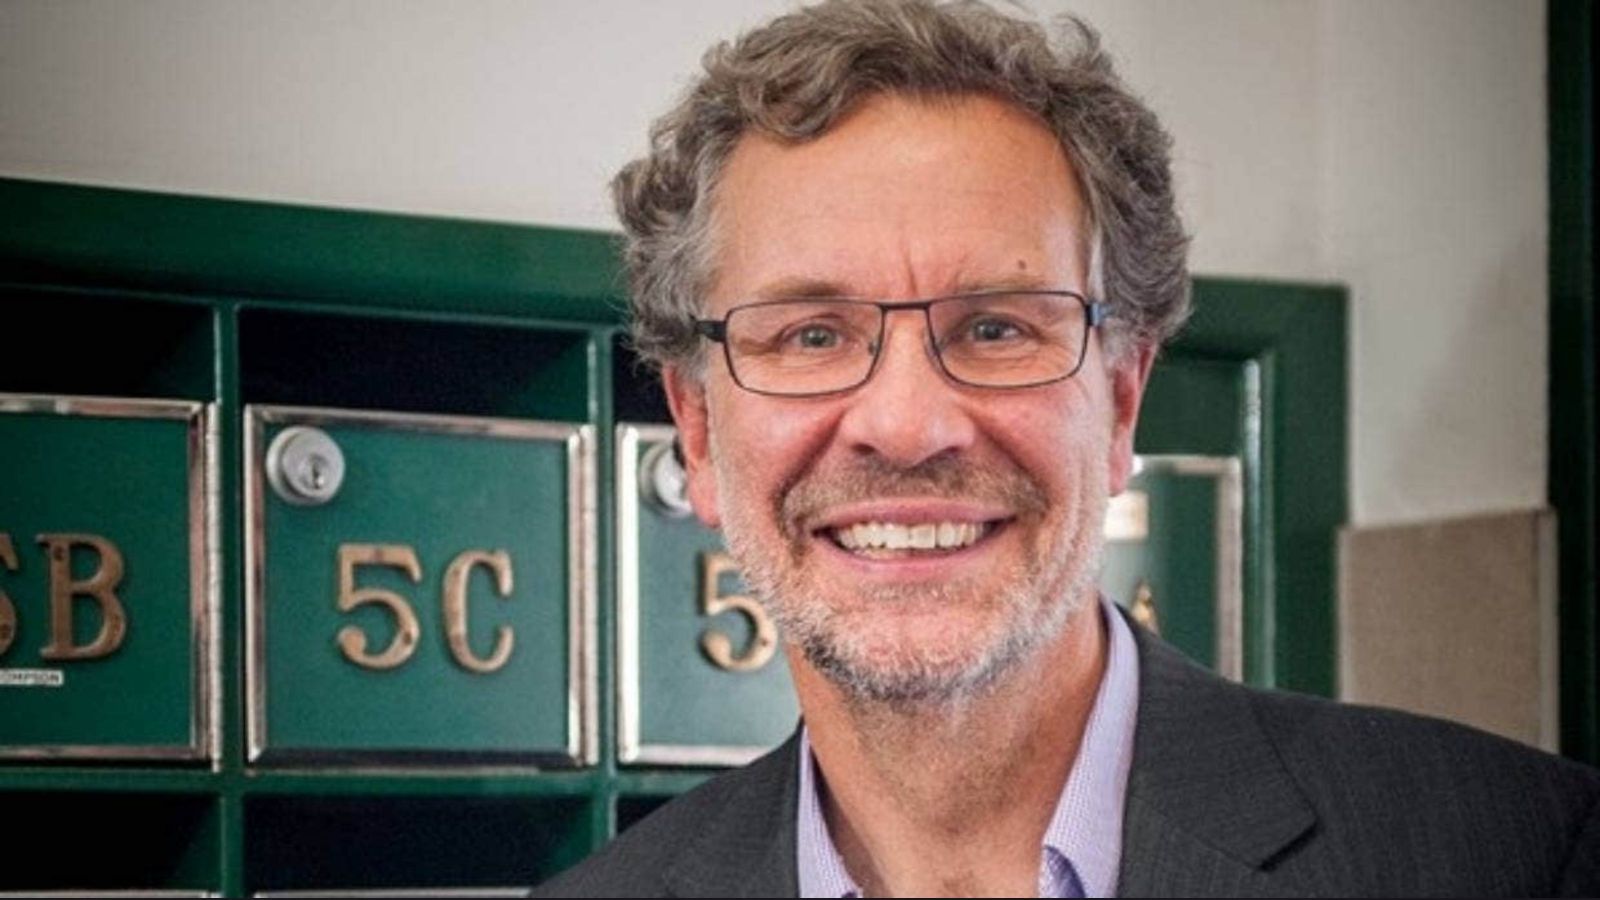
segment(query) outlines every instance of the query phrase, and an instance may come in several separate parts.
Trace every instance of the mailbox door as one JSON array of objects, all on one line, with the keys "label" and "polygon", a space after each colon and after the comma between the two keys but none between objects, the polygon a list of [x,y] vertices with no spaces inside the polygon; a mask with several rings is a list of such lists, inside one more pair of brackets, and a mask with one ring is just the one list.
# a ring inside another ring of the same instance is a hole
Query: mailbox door
[{"label": "mailbox door", "polygon": [[202,759],[212,753],[210,699],[213,689],[209,550],[213,526],[208,492],[211,437],[209,408],[193,402],[0,394],[0,758]]},{"label": "mailbox door", "polygon": [[[515,420],[253,406],[247,411],[249,626],[251,758],[260,762],[328,761],[391,763],[582,765],[593,761],[592,439],[589,427]],[[277,466],[306,464],[288,449],[291,429],[314,430],[344,471],[336,490],[326,497],[297,495]]]},{"label": "mailbox door", "polygon": [[730,765],[746,762],[780,742],[797,726],[798,709],[775,627],[747,592],[717,533],[701,526],[692,516],[653,501],[651,478],[640,474],[646,463],[672,465],[660,455],[670,447],[674,430],[668,426],[623,424],[617,428],[618,616],[618,664],[619,762],[631,764]]}]

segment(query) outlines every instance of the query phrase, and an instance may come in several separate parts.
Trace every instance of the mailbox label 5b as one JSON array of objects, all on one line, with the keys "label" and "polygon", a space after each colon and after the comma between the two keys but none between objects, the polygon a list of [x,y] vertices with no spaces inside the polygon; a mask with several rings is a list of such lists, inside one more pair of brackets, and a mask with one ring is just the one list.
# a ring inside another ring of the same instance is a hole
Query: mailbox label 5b
[{"label": "mailbox label 5b", "polygon": [[211,660],[207,546],[211,529],[205,497],[209,413],[201,403],[0,394],[0,758],[190,760],[206,757],[211,749],[207,694]]},{"label": "mailbox label 5b", "polygon": [[[37,651],[41,659],[55,661],[88,661],[108,656],[120,648],[127,634],[128,620],[124,607],[116,592],[123,579],[124,563],[122,554],[113,543],[101,536],[88,534],[40,534],[37,539],[48,562],[48,642]],[[99,606],[100,627],[93,640],[80,644],[75,641],[74,599],[83,596]],[[16,636],[18,613],[15,601],[0,589],[0,660],[4,659]],[[90,551],[98,557],[99,565],[90,577],[75,580],[72,570],[73,551],[78,548]],[[10,533],[0,532],[0,566],[11,572],[19,571],[20,562]]]}]

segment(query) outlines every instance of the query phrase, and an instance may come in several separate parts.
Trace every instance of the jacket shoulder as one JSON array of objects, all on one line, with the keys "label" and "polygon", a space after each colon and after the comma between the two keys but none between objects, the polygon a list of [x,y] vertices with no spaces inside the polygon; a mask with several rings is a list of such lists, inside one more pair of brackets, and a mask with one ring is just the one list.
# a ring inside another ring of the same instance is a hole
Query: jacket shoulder
[{"label": "jacket shoulder", "polygon": [[[1403,896],[1600,894],[1600,771],[1473,728],[1425,716],[1237,685],[1200,668],[1157,639],[1136,631],[1140,647],[1140,709],[1129,785],[1122,887],[1129,893],[1313,894]],[[1172,848],[1180,838],[1194,852],[1175,863]]]},{"label": "jacket shoulder", "polygon": [[1389,789],[1406,786],[1422,795],[1434,788],[1449,788],[1452,792],[1477,791],[1492,796],[1509,793],[1525,805],[1530,800],[1524,791],[1545,784],[1562,788],[1557,794],[1532,798],[1558,801],[1557,805],[1586,808],[1600,799],[1600,770],[1459,723],[1393,709],[1344,703],[1281,691],[1244,688],[1258,722],[1302,783],[1339,782],[1342,789],[1373,782]]},{"label": "jacket shoulder", "polygon": [[1293,781],[1318,812],[1318,839],[1345,860],[1363,859],[1377,866],[1394,855],[1392,873],[1445,873],[1459,885],[1517,885],[1542,893],[1577,888],[1588,894],[1600,884],[1600,770],[1461,724],[1395,710],[1348,704],[1281,692],[1249,691],[1250,704],[1263,731],[1270,737]]}]

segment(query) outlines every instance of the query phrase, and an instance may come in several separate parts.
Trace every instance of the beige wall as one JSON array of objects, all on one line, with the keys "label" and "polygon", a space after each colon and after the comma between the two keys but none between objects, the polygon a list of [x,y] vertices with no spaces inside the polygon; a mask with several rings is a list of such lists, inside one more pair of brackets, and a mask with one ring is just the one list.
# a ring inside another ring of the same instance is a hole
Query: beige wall
[{"label": "beige wall", "polygon": [[1339,624],[1341,694],[1348,700],[1416,710],[1461,721],[1553,751],[1559,741],[1554,517],[1547,513],[1511,513],[1346,531],[1340,541],[1340,576],[1345,596]]}]

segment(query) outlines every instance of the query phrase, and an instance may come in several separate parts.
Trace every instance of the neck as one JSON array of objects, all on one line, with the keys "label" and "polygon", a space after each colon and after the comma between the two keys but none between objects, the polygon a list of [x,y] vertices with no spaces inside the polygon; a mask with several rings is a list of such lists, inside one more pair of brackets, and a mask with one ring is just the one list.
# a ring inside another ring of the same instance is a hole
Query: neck
[{"label": "neck", "polygon": [[795,655],[792,665],[819,771],[818,788],[829,829],[852,877],[871,895],[1032,895],[1035,891],[1043,836],[1074,762],[1105,666],[1106,640],[1098,603],[1090,603],[1071,620],[1058,639],[975,699],[910,708],[861,701],[845,695]]}]

